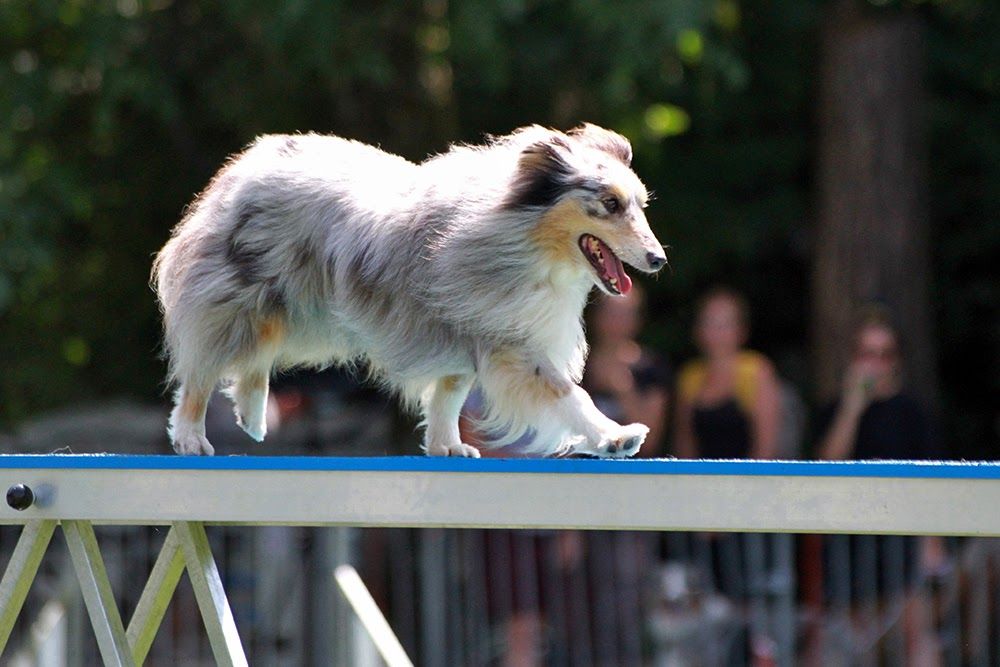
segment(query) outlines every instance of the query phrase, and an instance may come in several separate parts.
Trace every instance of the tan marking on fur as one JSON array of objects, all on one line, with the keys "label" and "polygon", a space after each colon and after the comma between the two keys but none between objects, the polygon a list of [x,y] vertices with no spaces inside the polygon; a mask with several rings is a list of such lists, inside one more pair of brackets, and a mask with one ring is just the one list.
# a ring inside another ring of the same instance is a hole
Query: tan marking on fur
[{"label": "tan marking on fur", "polygon": [[268,375],[261,373],[248,373],[239,380],[241,390],[258,390],[267,388],[269,381]]},{"label": "tan marking on fur", "polygon": [[[623,224],[619,219],[599,220],[590,218],[579,203],[571,199],[558,204],[543,215],[538,224],[531,233],[531,238],[541,250],[546,260],[554,264],[564,264],[578,262],[587,262],[578,245],[578,239],[584,232],[598,237],[614,250],[635,246],[638,241],[631,225]],[[621,193],[617,187],[612,187],[612,192]]]},{"label": "tan marking on fur", "polygon": [[195,394],[189,391],[185,391],[182,400],[181,413],[185,420],[192,422],[197,422],[201,420],[205,412],[207,404],[207,396],[203,394]]},{"label": "tan marking on fur", "polygon": [[441,378],[440,385],[443,390],[447,392],[454,392],[458,387],[462,377],[458,375],[451,375]]},{"label": "tan marking on fur", "polygon": [[546,387],[556,398],[560,399],[570,394],[573,385],[569,382],[563,381],[560,379],[550,377],[543,374],[542,373],[541,378]]},{"label": "tan marking on fur", "polygon": [[260,344],[265,345],[269,345],[278,343],[284,338],[285,330],[284,322],[279,317],[269,317],[262,322],[258,330],[258,339]]},{"label": "tan marking on fur", "polygon": [[582,258],[577,242],[579,236],[586,232],[585,224],[589,218],[576,200],[565,200],[547,211],[531,233],[532,240],[536,243],[548,260],[558,264],[576,261],[579,254]]},{"label": "tan marking on fur", "polygon": [[523,357],[514,352],[508,351],[500,351],[494,353],[491,357],[492,366],[496,372],[506,377],[506,390],[534,403],[547,403],[561,399],[571,392],[572,386],[568,383],[560,383],[557,378],[552,378],[538,367],[528,364]]},{"label": "tan marking on fur", "polygon": [[538,379],[549,394],[558,399],[568,396],[572,386],[568,383],[564,384],[560,383],[556,383],[543,375]]}]

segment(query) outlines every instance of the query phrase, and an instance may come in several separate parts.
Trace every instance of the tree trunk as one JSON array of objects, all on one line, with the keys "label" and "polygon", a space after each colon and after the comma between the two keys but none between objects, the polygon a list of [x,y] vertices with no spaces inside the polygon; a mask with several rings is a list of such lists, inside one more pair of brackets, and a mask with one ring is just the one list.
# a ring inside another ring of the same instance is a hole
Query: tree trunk
[{"label": "tree trunk", "polygon": [[928,246],[922,89],[924,69],[922,27],[917,14],[903,9],[872,9],[855,0],[833,1],[823,21],[819,92],[819,136],[817,182],[817,228],[812,281],[814,370],[819,395],[826,400],[837,393],[849,358],[852,328],[860,308],[876,302],[886,308],[901,333],[908,388],[932,407],[936,403],[937,386],[928,294]]}]

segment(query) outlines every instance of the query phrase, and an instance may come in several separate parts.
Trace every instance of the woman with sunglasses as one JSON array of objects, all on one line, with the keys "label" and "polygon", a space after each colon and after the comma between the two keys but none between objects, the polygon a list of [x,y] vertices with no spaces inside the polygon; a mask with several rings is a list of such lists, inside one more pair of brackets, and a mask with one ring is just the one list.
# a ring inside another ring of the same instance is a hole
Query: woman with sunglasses
[{"label": "woman with sunglasses", "polygon": [[865,316],[855,330],[851,363],[846,371],[840,399],[826,410],[819,420],[821,439],[818,450],[819,458],[831,460],[860,459],[927,459],[939,456],[928,417],[917,401],[903,391],[899,335],[886,316],[876,311]]}]

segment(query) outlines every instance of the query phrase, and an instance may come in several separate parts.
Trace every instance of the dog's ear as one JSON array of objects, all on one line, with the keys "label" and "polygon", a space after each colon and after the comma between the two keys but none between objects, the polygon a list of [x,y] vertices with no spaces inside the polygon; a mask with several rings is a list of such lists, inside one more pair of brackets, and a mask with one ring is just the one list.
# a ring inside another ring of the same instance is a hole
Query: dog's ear
[{"label": "dog's ear", "polygon": [[565,134],[553,131],[549,135],[530,144],[522,149],[506,203],[508,207],[545,207],[554,204],[567,188],[575,171],[570,162],[571,145]]},{"label": "dog's ear", "polygon": [[622,135],[590,123],[585,123],[568,131],[567,135],[578,141],[598,150],[605,152],[619,160],[627,166],[631,166],[632,154],[632,148],[630,142]]}]

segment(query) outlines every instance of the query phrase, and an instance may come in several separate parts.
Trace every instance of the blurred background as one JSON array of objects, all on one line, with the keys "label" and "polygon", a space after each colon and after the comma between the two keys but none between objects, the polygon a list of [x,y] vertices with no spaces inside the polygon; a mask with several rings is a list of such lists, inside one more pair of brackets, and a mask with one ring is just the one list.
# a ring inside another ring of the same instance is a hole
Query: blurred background
[{"label": "blurred background", "polygon": [[[777,382],[760,384],[759,396],[778,387],[780,423],[767,438],[755,431],[745,455],[866,458],[828,439],[849,396],[844,379],[866,354],[891,355],[892,376],[919,409],[932,445],[911,455],[993,460],[1000,452],[1000,47],[1000,5],[986,0],[678,0],[655,2],[433,0],[399,3],[154,0],[0,0],[0,448],[6,452],[167,452],[158,315],[148,281],[151,260],[188,204],[226,158],[263,133],[314,131],[353,137],[418,161],[458,141],[471,142],[533,122],[565,129],[587,120],[620,131],[633,142],[635,169],[655,195],[647,214],[657,237],[669,246],[670,270],[645,281],[633,329],[602,331],[598,312],[587,318],[607,344],[588,373],[592,391],[616,398],[615,361],[641,347],[643,363],[627,363],[659,433],[644,455],[705,455],[714,449],[696,443],[698,401],[708,395],[688,361],[714,358],[704,333],[709,298],[726,284],[738,325],[735,339]],[[766,545],[678,536],[660,539],[386,531],[363,539],[285,532],[262,538],[229,528],[215,537],[250,564],[277,544],[325,563],[333,539],[367,548],[368,576],[422,664],[498,664],[516,647],[571,664],[630,664],[653,660],[652,625],[613,633],[581,655],[564,651],[613,600],[624,613],[652,619],[641,581],[662,575],[673,605],[696,589],[730,602],[717,627],[729,637],[705,664],[734,664],[820,652],[817,627],[831,627],[830,587],[843,589],[838,650],[884,663],[912,655],[913,633],[889,648],[850,627],[921,625],[881,599],[892,590],[877,572],[914,557],[927,567],[897,588],[923,591],[937,648],[926,653],[953,664],[989,664],[998,657],[1000,597],[991,541],[921,545],[921,558],[912,544],[830,545],[771,535]],[[275,384],[274,434],[262,448],[232,429],[229,407],[215,408],[209,435],[223,453],[417,453],[413,419],[396,414],[393,403],[336,372],[283,378]],[[527,604],[486,581],[498,568],[470,569],[459,583],[470,598],[463,637],[442,645],[406,605],[441,605],[448,581],[431,578],[430,563],[449,554],[453,562],[520,562],[512,572],[544,580],[590,577],[575,628],[554,639],[552,614],[569,614],[561,588]],[[312,659],[316,639],[301,622],[295,631],[253,628],[258,655],[286,665]],[[581,566],[602,549],[648,554],[602,598],[595,585],[609,575]],[[875,310],[891,334],[891,348],[862,349],[858,316]],[[233,565],[248,591],[246,618],[263,618],[255,567]],[[144,565],[154,538],[121,530],[114,539]],[[746,630],[763,601],[779,610],[778,630]],[[198,660],[198,642],[191,639],[158,665]],[[759,582],[757,587],[714,585],[729,571]],[[855,595],[860,561],[867,563],[872,594]],[[746,556],[734,565],[722,564],[730,547]],[[969,590],[990,593],[970,612]],[[672,625],[656,641],[675,641]],[[308,571],[281,574],[308,582]],[[618,400],[626,414],[640,403]]]}]

